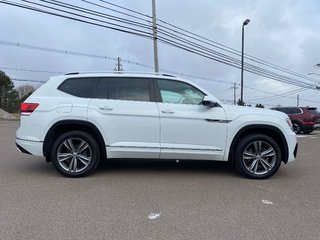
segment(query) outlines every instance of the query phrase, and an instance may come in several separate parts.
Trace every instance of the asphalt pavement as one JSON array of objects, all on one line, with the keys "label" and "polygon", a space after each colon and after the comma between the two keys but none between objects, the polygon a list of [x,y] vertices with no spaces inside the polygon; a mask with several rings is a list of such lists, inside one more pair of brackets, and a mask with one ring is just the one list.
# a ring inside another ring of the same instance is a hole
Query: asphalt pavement
[{"label": "asphalt pavement", "polygon": [[17,239],[30,240],[39,239],[64,239],[69,240],[91,239],[130,240],[159,239],[194,240],[211,239],[320,239],[320,186],[320,132],[299,136],[299,149],[296,161],[282,166],[277,174],[266,180],[254,180],[244,179],[225,163],[197,161],[185,162],[140,160],[136,161],[125,160],[104,162],[92,175],[85,178],[73,179],[63,177],[55,171],[51,163],[46,163],[44,158],[19,153],[15,147],[15,132],[20,122],[1,120],[0,125],[0,239],[6,240]]}]

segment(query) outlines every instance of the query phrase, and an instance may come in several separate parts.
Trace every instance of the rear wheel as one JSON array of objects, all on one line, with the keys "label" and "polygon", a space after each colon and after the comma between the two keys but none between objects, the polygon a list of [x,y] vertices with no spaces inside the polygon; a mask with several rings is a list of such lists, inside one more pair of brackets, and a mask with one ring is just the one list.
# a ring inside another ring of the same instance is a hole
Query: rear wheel
[{"label": "rear wheel", "polygon": [[311,129],[306,129],[302,131],[304,132],[302,133],[309,134],[314,131]]},{"label": "rear wheel", "polygon": [[53,145],[51,153],[51,157],[53,164],[58,171],[65,176],[70,177],[83,177],[89,174],[95,170],[99,163],[100,159],[100,153],[98,145],[96,141],[92,136],[85,132],[79,131],[72,131],[63,134],[57,138]]},{"label": "rear wheel", "polygon": [[297,122],[292,122],[293,131],[297,134],[300,134],[302,129],[301,124]]},{"label": "rear wheel", "polygon": [[276,141],[274,141],[271,137],[261,134],[257,134],[253,135],[249,135],[242,138],[238,145],[236,150],[235,161],[235,165],[237,170],[244,176],[249,178],[258,179],[263,179],[268,178],[275,174],[279,168],[281,164],[281,154],[280,149]]}]

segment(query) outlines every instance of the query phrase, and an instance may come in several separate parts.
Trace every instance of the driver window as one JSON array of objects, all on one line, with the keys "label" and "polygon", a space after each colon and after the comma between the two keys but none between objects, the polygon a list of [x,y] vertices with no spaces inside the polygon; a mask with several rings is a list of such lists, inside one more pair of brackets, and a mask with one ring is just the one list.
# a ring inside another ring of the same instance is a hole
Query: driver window
[{"label": "driver window", "polygon": [[193,104],[195,105],[200,104],[205,94],[204,94],[200,91],[192,86],[188,84],[176,81],[168,80],[158,80],[158,83],[162,100],[162,102],[167,103],[188,104]]}]

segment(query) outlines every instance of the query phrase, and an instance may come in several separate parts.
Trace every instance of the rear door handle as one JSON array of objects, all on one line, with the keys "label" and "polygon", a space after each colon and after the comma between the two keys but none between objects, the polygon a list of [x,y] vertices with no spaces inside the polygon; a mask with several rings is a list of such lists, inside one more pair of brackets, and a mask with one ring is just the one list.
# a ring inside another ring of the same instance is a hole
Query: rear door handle
[{"label": "rear door handle", "polygon": [[104,107],[99,107],[100,110],[105,111],[109,111],[113,110],[113,108],[108,106],[102,106]]},{"label": "rear door handle", "polygon": [[175,113],[174,112],[173,110],[161,110],[162,113],[171,114]]}]

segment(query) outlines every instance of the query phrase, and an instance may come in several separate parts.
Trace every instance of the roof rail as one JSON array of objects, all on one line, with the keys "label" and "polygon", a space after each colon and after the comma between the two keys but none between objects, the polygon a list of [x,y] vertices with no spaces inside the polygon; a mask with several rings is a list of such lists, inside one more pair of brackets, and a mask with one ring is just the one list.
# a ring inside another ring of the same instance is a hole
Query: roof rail
[{"label": "roof rail", "polygon": [[72,75],[79,74],[79,72],[69,72],[64,75]]},{"label": "roof rail", "polygon": [[162,76],[167,77],[175,77],[177,76],[165,73],[146,72],[145,72],[133,71],[79,71],[75,72],[69,72],[64,75],[87,74],[93,73],[91,74],[98,73],[102,73],[119,74],[146,74]]}]

